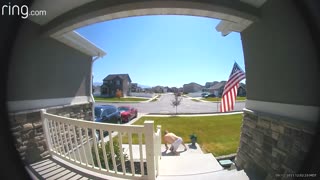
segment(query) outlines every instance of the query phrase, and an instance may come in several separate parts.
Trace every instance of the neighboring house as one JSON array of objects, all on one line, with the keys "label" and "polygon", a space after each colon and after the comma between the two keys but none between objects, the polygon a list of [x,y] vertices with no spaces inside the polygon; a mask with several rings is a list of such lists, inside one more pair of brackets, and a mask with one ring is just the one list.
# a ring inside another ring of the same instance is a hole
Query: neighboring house
[{"label": "neighboring house", "polygon": [[206,82],[205,84],[205,88],[210,88],[213,84],[213,82]]},{"label": "neighboring house", "polygon": [[131,92],[138,92],[138,84],[136,83],[131,83]]},{"label": "neighboring house", "polygon": [[131,81],[131,80],[128,74],[111,74],[104,78],[103,80],[103,84],[101,87],[101,95],[103,96],[112,97],[116,96],[116,93],[118,89],[122,91],[122,95],[124,96],[128,96],[130,95]]},{"label": "neighboring house", "polygon": [[237,96],[240,96],[245,97],[246,95],[246,84],[242,83],[241,82],[238,89],[238,93]]},{"label": "neighboring house", "polygon": [[138,86],[136,92],[142,92],[144,90],[142,88]]},{"label": "neighboring house", "polygon": [[139,87],[138,83],[131,83],[131,92],[141,92],[144,90],[140,87]]},{"label": "neighboring house", "polygon": [[92,92],[94,96],[100,96],[101,94],[100,90],[100,86],[96,85],[94,85],[93,88],[93,92]]},{"label": "neighboring house", "polygon": [[163,88],[163,93],[167,93],[169,89],[169,87],[167,86]]},{"label": "neighboring house", "polygon": [[205,88],[209,88],[214,85],[213,82],[206,82],[205,84]]},{"label": "neighboring house", "polygon": [[202,91],[203,86],[199,84],[192,82],[193,83],[185,84],[183,86],[183,92],[186,93],[190,93]]},{"label": "neighboring house", "polygon": [[215,81],[211,82],[207,82],[206,81],[205,86],[202,90],[204,92],[209,92],[209,88],[213,86],[218,83],[220,83],[218,81]]},{"label": "neighboring house", "polygon": [[[211,93],[215,94],[216,96],[221,97],[223,93],[224,88],[226,83],[226,81],[223,81],[215,83],[214,84],[212,87],[208,88],[208,91]],[[237,96],[246,96],[246,85],[244,83],[240,83],[238,90],[238,92]]]},{"label": "neighboring house", "polygon": [[221,97],[223,93],[224,87],[226,83],[226,81],[222,81],[217,83],[216,83],[211,87],[208,89],[210,93],[216,94],[214,95],[220,97]]},{"label": "neighboring house", "polygon": [[172,87],[171,89],[170,87],[170,92],[178,92],[178,88],[176,87]]},{"label": "neighboring house", "polygon": [[152,93],[152,89],[150,88],[145,88],[141,91],[147,93]]},{"label": "neighboring house", "polygon": [[168,87],[167,92],[173,92],[173,88],[171,87],[172,88]]},{"label": "neighboring house", "polygon": [[160,86],[154,86],[156,87],[152,87],[152,91],[155,93],[164,93],[164,87]]}]

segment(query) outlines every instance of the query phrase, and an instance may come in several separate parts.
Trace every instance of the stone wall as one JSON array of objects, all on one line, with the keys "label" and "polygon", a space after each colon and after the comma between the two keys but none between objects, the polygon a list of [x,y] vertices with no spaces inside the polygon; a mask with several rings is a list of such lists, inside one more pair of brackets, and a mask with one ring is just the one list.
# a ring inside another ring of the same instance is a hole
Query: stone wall
[{"label": "stone wall", "polygon": [[313,137],[315,133],[314,129],[315,125],[309,122],[295,120],[273,115],[250,111],[251,110],[244,110],[243,123],[242,122],[240,143],[236,158],[236,166],[240,169],[244,169],[249,176],[258,179],[287,179],[286,175],[298,172],[301,165],[308,152]]},{"label": "stone wall", "polygon": [[[11,125],[11,130],[13,134],[15,140],[15,144],[16,148],[20,154],[22,160],[26,163],[32,163],[40,160],[49,155],[48,149],[46,143],[43,131],[42,123],[40,115],[40,110],[36,110],[32,111],[13,113],[9,114]],[[92,120],[92,104],[91,103],[87,104],[56,107],[52,108],[48,108],[47,111],[49,113],[72,118],[88,120]]]}]

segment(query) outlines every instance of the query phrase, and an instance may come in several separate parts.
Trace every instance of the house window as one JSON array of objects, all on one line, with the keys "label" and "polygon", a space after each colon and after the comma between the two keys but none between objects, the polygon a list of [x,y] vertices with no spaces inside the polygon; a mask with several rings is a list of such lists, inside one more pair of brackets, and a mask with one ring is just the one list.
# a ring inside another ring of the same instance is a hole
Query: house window
[{"label": "house window", "polygon": [[120,80],[117,80],[116,83],[116,85],[120,85]]}]

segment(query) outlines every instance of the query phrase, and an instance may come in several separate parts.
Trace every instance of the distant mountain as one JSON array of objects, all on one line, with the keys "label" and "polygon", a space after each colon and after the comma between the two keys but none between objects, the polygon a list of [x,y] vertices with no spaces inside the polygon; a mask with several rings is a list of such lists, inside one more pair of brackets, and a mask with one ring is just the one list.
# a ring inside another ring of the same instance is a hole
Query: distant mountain
[{"label": "distant mountain", "polygon": [[146,85],[138,84],[138,87],[145,88],[151,88],[151,86]]},{"label": "distant mountain", "polygon": [[100,86],[104,83],[101,82],[93,82],[93,86]]}]

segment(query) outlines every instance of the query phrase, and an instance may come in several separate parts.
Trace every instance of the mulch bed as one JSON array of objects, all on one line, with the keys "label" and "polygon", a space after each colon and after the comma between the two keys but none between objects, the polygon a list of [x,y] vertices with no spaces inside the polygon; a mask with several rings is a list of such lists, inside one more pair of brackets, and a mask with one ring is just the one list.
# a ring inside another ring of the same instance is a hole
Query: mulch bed
[{"label": "mulch bed", "polygon": [[[135,172],[135,174],[141,174],[141,171],[140,162],[134,162]],[[131,170],[131,163],[130,161],[126,161],[125,163],[126,173],[132,173]],[[144,162],[144,175],[147,175],[147,164],[148,163]],[[122,170],[122,166],[120,165],[119,164],[117,168],[118,172],[123,172]]]}]

